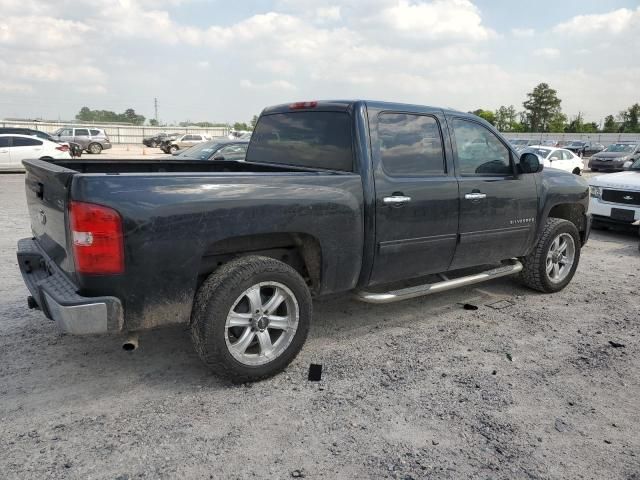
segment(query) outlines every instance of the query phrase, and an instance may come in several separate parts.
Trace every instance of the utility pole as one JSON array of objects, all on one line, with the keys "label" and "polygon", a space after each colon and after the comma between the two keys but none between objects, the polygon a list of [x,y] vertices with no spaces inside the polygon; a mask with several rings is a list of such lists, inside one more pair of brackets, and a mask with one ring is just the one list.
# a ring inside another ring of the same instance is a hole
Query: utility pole
[{"label": "utility pole", "polygon": [[158,123],[158,101],[156,96],[154,99],[154,103],[155,117],[156,123]]}]

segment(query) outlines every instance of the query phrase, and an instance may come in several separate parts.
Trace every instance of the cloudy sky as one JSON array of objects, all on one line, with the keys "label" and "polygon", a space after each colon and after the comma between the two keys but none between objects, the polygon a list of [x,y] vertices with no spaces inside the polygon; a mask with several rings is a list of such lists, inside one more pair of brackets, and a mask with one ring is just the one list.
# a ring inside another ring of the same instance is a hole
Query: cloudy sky
[{"label": "cloudy sky", "polygon": [[207,0],[0,0],[0,117],[72,118],[82,106],[120,111],[130,107],[148,117],[153,116],[153,99],[158,96],[160,121],[225,121],[248,120],[266,105],[290,101],[330,98],[365,98],[442,106],[465,110],[514,104],[519,110],[526,94],[540,81],[557,88],[565,114],[584,113],[587,120],[599,120],[640,100],[640,7],[638,1],[624,0],[260,0],[238,2]]}]

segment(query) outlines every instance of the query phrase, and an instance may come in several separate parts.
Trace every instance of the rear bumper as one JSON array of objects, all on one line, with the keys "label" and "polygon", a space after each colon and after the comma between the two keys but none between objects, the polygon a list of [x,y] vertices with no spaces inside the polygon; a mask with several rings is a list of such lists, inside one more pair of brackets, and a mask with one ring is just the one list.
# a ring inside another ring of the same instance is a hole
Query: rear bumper
[{"label": "rear bumper", "polygon": [[109,142],[104,142],[102,143],[101,143],[103,150],[111,149],[112,148],[112,144]]},{"label": "rear bumper", "polygon": [[39,247],[33,238],[19,240],[17,255],[19,267],[24,281],[34,299],[47,318],[54,320],[60,329],[66,333],[76,335],[96,334],[116,332],[121,331],[123,326],[123,309],[120,300],[115,297],[85,297],[78,295],[76,286],[67,276]]}]

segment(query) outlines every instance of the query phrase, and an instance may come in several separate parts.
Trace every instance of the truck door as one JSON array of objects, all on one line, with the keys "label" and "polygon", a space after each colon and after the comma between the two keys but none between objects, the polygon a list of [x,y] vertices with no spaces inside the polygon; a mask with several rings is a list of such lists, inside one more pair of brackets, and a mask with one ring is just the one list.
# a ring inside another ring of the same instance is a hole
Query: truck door
[{"label": "truck door", "polygon": [[515,167],[516,155],[497,135],[484,125],[467,118],[448,118],[455,154],[457,175],[460,191],[459,243],[451,267],[455,269],[489,263],[523,255],[535,228],[538,202],[535,175],[518,175]]},{"label": "truck door", "polygon": [[442,140],[447,137],[445,120],[440,110],[428,109],[411,112],[378,110],[368,107],[376,199],[376,248],[370,284],[377,284],[421,276],[447,270],[452,259],[456,246],[458,222],[458,185],[454,174],[450,144]]}]

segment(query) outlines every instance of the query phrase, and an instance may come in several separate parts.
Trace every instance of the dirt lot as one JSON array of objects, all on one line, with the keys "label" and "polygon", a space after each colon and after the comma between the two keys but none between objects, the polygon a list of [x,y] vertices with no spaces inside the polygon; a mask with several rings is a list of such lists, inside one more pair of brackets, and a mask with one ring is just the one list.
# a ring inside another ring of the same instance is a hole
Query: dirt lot
[{"label": "dirt lot", "polygon": [[[254,385],[230,385],[203,368],[183,327],[141,335],[139,351],[124,354],[116,337],[80,338],[59,335],[53,323],[26,307],[26,293],[14,257],[16,239],[30,235],[20,175],[0,175],[0,436],[0,478],[83,478],[131,479],[142,478],[442,478],[551,478],[640,479],[640,257],[637,236],[594,231],[572,285],[552,297],[525,290],[509,279],[388,306],[361,305],[345,297],[315,302],[315,323],[304,351],[283,375]],[[306,381],[310,362],[324,364],[324,375],[320,384]],[[476,312],[461,309],[464,301],[480,306]],[[625,345],[615,349],[609,342]]]}]

